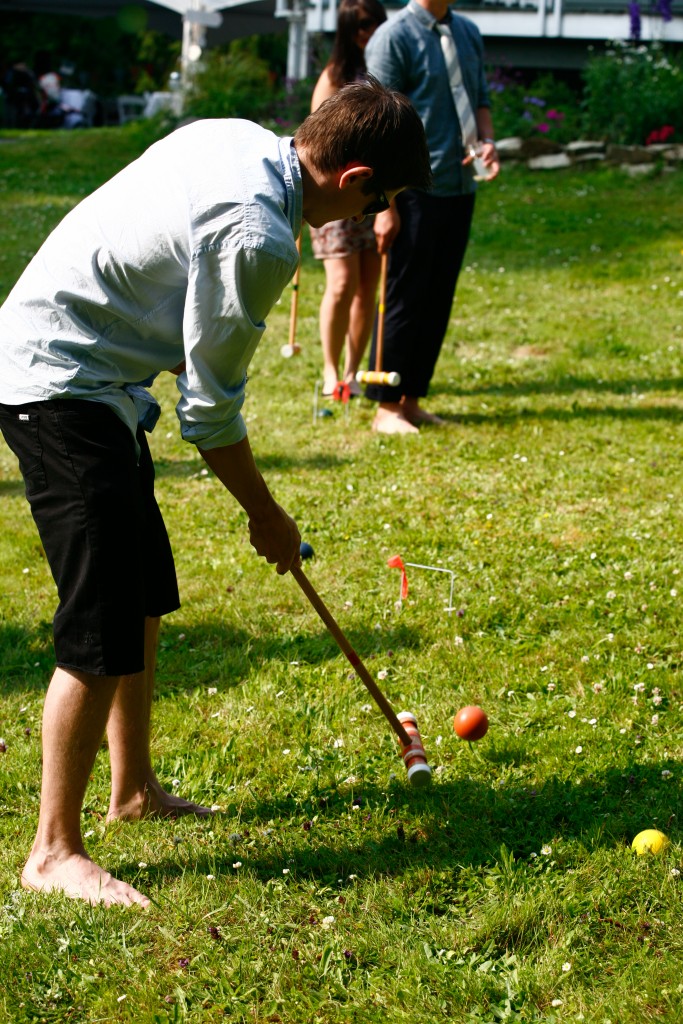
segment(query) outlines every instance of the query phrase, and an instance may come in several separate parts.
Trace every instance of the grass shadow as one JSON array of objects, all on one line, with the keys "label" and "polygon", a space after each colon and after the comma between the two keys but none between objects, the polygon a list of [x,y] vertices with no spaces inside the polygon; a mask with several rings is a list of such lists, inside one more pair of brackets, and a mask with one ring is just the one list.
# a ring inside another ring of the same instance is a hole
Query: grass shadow
[{"label": "grass shadow", "polygon": [[[349,823],[350,795],[337,793],[319,797],[315,825],[310,800],[306,808],[292,796],[275,800],[256,798],[250,806],[241,805],[240,833],[232,833],[225,846],[192,860],[191,869],[198,874],[234,873],[235,859],[243,859],[244,867],[263,881],[281,877],[284,864],[292,876],[335,884],[349,875],[395,877],[426,868],[451,875],[454,880],[466,867],[485,871],[500,862],[501,846],[506,848],[519,866],[533,865],[543,845],[558,838],[580,841],[588,854],[598,848],[629,847],[634,834],[654,824],[666,831],[681,813],[681,787],[661,786],[664,763],[635,766],[631,771],[616,768],[588,779],[562,780],[553,777],[533,791],[526,787],[494,788],[469,779],[434,784],[428,792],[411,792],[398,784],[388,793],[370,785],[360,787],[360,806]],[[178,840],[178,858],[168,857],[150,868],[150,879],[160,884],[187,871],[191,867],[184,858],[182,836]],[[390,803],[387,825],[381,837],[361,827],[364,816],[369,824],[376,809],[387,816],[387,798]],[[318,841],[317,834],[324,825],[334,828],[334,843]],[[133,862],[124,866],[125,872],[138,873]]]}]

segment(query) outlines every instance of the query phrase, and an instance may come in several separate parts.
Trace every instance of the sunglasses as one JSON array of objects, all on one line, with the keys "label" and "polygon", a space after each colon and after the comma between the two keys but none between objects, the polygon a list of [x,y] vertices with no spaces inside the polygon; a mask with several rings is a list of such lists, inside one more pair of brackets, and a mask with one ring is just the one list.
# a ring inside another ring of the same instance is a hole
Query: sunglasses
[{"label": "sunglasses", "polygon": [[390,203],[384,191],[379,191],[376,199],[369,203],[362,211],[362,215],[365,217],[373,216],[385,211],[390,208]]}]

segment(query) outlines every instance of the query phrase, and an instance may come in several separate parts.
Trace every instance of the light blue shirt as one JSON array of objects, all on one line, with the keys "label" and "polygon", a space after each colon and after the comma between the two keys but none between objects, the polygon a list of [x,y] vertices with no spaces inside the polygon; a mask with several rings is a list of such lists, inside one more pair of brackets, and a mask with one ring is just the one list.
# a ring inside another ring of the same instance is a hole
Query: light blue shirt
[{"label": "light blue shirt", "polygon": [[237,443],[247,434],[242,416],[247,368],[265,328],[265,318],[295,271],[298,260],[295,240],[301,229],[302,189],[300,165],[291,138],[283,138],[243,120],[203,120],[179,129],[155,145],[71,211],[46,240],[0,309],[0,402],[11,405],[60,397],[96,400],[108,404],[135,433],[141,397],[124,389],[186,361],[186,370],[176,378],[180,396],[176,409],[183,438],[206,449]]},{"label": "light blue shirt", "polygon": [[[437,196],[451,196],[476,191],[471,168],[461,166],[464,155],[460,129],[440,41],[434,16],[414,0],[410,0],[408,7],[378,27],[365,50],[366,70],[388,87],[401,92],[411,100],[422,120],[427,138],[433,175],[433,187],[430,194]],[[475,116],[478,108],[491,105],[484,70],[483,44],[478,28],[469,20],[449,10],[448,23],[456,44],[463,80]]]}]

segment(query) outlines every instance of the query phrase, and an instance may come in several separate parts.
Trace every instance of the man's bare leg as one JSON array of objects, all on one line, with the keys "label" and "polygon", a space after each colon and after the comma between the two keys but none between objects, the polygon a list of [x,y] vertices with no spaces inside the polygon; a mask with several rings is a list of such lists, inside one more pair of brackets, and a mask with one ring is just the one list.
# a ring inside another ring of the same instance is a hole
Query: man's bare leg
[{"label": "man's bare leg", "polygon": [[146,618],[145,623],[145,671],[138,674],[121,678],[113,698],[107,724],[107,734],[111,763],[112,785],[111,797],[107,820],[122,819],[137,819],[148,816],[175,817],[186,815],[208,816],[211,812],[209,808],[190,802],[163,790],[152,767],[150,748],[150,729],[160,618]]},{"label": "man's bare leg", "polygon": [[59,891],[71,897],[83,899],[91,903],[149,905],[149,899],[129,885],[119,881],[92,861],[85,851],[81,835],[81,812],[88,781],[103,735],[112,700],[119,681],[117,677],[98,677],[57,668],[50,683],[44,704],[42,733],[43,769],[40,812],[37,835],[21,876],[23,887],[41,892]]}]

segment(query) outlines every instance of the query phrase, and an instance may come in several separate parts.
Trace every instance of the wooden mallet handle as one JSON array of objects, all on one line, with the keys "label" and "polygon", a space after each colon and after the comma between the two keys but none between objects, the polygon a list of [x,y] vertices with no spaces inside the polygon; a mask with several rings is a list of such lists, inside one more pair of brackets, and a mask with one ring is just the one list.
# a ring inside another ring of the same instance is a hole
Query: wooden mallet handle
[{"label": "wooden mallet handle", "polygon": [[384,253],[381,257],[381,264],[377,328],[375,356],[375,373],[382,373],[383,365],[383,356],[384,330],[386,306],[387,273],[388,269],[388,254]]},{"label": "wooden mallet handle", "polygon": [[291,570],[293,576],[334,639],[372,696],[397,736],[402,747],[411,747],[413,740],[401,722],[388,701],[370,674],[302,569],[295,565]]}]

